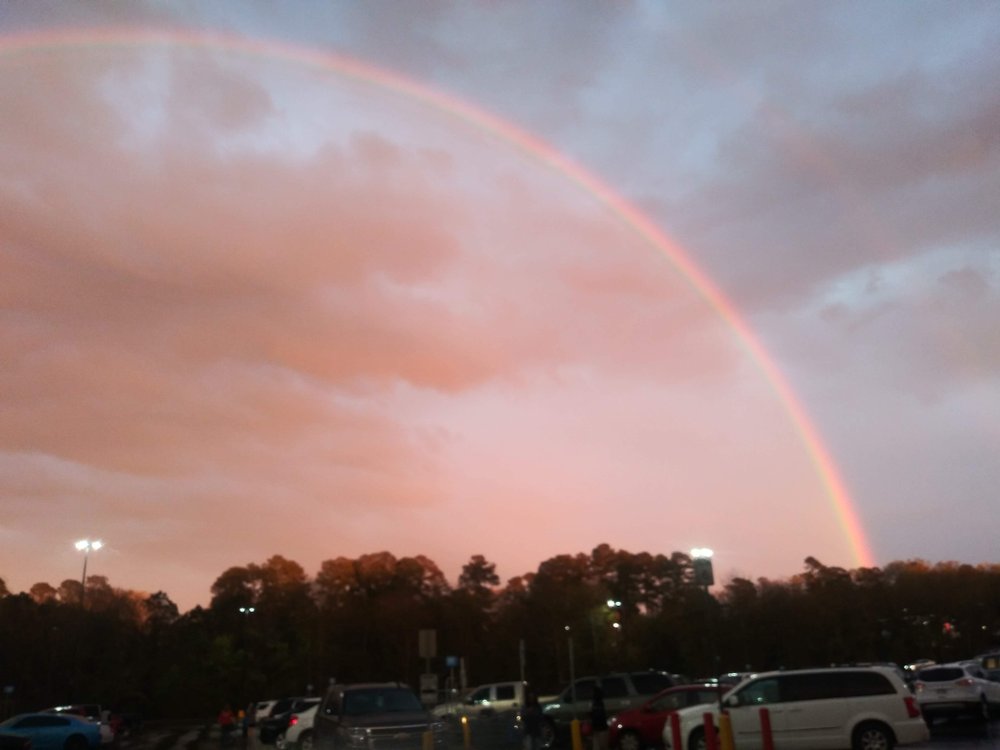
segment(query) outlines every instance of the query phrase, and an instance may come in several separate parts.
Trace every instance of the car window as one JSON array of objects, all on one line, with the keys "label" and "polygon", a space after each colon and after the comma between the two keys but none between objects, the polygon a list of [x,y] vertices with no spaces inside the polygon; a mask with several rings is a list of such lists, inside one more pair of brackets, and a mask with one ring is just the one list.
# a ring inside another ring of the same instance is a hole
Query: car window
[{"label": "car window", "polygon": [[26,717],[17,723],[14,728],[18,729],[37,728],[66,726],[70,723],[66,718],[55,715],[49,716],[32,716]]},{"label": "car window", "polygon": [[919,671],[917,675],[917,680],[925,682],[935,682],[954,681],[960,679],[965,676],[963,670],[958,667],[934,667]]},{"label": "car window", "polygon": [[891,695],[897,692],[896,688],[886,676],[877,672],[862,671],[845,673],[839,677],[845,686],[844,695],[855,696]]},{"label": "car window", "polygon": [[515,689],[513,685],[499,685],[496,689],[496,696],[497,700],[511,700],[515,699]]},{"label": "car window", "polygon": [[343,713],[348,716],[357,716],[371,714],[406,712],[419,712],[423,710],[419,700],[410,690],[399,688],[366,688],[345,692],[343,699]]},{"label": "car window", "polygon": [[[590,701],[593,695],[593,691],[596,681],[592,678],[586,678],[575,681],[575,696],[577,701]],[[567,697],[567,700],[572,700],[572,691]]]},{"label": "car window", "polygon": [[762,678],[764,679],[755,680],[745,685],[738,693],[740,705],[755,705],[777,703],[780,699],[779,687],[777,678]]},{"label": "car window", "polygon": [[627,697],[629,694],[626,682],[623,677],[604,677],[601,682],[604,695],[606,699]]},{"label": "car window", "polygon": [[695,705],[719,702],[720,692],[713,690],[698,690],[685,693],[687,697],[687,705]]},{"label": "car window", "polygon": [[631,673],[630,677],[637,694],[642,695],[654,695],[667,688],[674,686],[674,682],[668,675],[656,672],[642,672],[640,673]]},{"label": "car window", "polygon": [[467,702],[474,703],[482,703],[488,701],[490,697],[490,689],[489,686],[480,688],[472,693]]},{"label": "car window", "polygon": [[672,711],[686,705],[686,698],[691,693],[681,692],[671,692],[660,696],[650,703],[652,710],[657,711]]}]

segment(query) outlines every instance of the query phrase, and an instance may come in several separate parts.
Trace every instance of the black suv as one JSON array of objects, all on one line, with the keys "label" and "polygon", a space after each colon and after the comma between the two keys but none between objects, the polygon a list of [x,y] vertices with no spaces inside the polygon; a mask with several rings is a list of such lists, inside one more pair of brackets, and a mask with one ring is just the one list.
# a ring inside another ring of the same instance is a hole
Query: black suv
[{"label": "black suv", "polygon": [[[328,690],[317,710],[313,727],[314,744],[317,750],[423,750],[425,734],[435,730],[431,716],[411,689],[399,683],[367,683],[363,684],[334,684]],[[441,740],[435,732],[433,740],[437,743]]]}]

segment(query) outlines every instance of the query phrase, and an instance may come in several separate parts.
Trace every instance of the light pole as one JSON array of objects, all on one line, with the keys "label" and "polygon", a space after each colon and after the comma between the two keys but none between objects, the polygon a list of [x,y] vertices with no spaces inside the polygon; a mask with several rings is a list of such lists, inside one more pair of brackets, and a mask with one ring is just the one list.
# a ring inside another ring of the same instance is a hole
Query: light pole
[{"label": "light pole", "polygon": [[79,551],[84,551],[84,557],[81,596],[81,606],[83,606],[85,597],[86,585],[87,567],[90,550],[96,551],[102,548],[103,544],[100,540],[91,541],[86,539],[75,542],[75,548]]},{"label": "light pole", "polygon": [[[695,585],[703,587],[705,594],[704,600],[705,612],[705,621],[709,620],[707,607],[710,600],[709,589],[714,583],[714,575],[712,565],[713,550],[709,548],[692,548],[691,554]],[[719,656],[712,636],[708,640],[706,657],[714,651],[715,670],[718,675],[719,668]],[[720,710],[721,706],[721,693],[720,695]]]}]

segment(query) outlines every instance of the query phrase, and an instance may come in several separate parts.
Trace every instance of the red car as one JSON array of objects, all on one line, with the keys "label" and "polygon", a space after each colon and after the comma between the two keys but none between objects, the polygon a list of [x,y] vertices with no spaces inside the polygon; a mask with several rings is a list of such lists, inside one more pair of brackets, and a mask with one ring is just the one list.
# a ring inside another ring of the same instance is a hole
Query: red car
[{"label": "red car", "polygon": [[730,689],[732,685],[713,683],[701,683],[676,686],[665,689],[638,707],[621,712],[610,718],[608,739],[610,747],[619,750],[640,750],[651,747],[663,747],[663,730],[670,714],[678,709],[705,703],[717,703],[721,695]]}]

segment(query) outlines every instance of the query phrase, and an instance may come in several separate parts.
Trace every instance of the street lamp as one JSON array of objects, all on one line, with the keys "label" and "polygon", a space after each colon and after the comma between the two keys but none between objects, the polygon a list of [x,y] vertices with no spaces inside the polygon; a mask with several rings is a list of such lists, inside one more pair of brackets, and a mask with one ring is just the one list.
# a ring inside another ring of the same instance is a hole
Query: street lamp
[{"label": "street lamp", "polygon": [[96,551],[102,548],[103,544],[100,540],[91,541],[86,539],[75,542],[75,548],[79,551],[84,551],[84,557],[81,596],[81,606],[83,605],[85,596],[87,571],[87,566],[90,550]]}]

